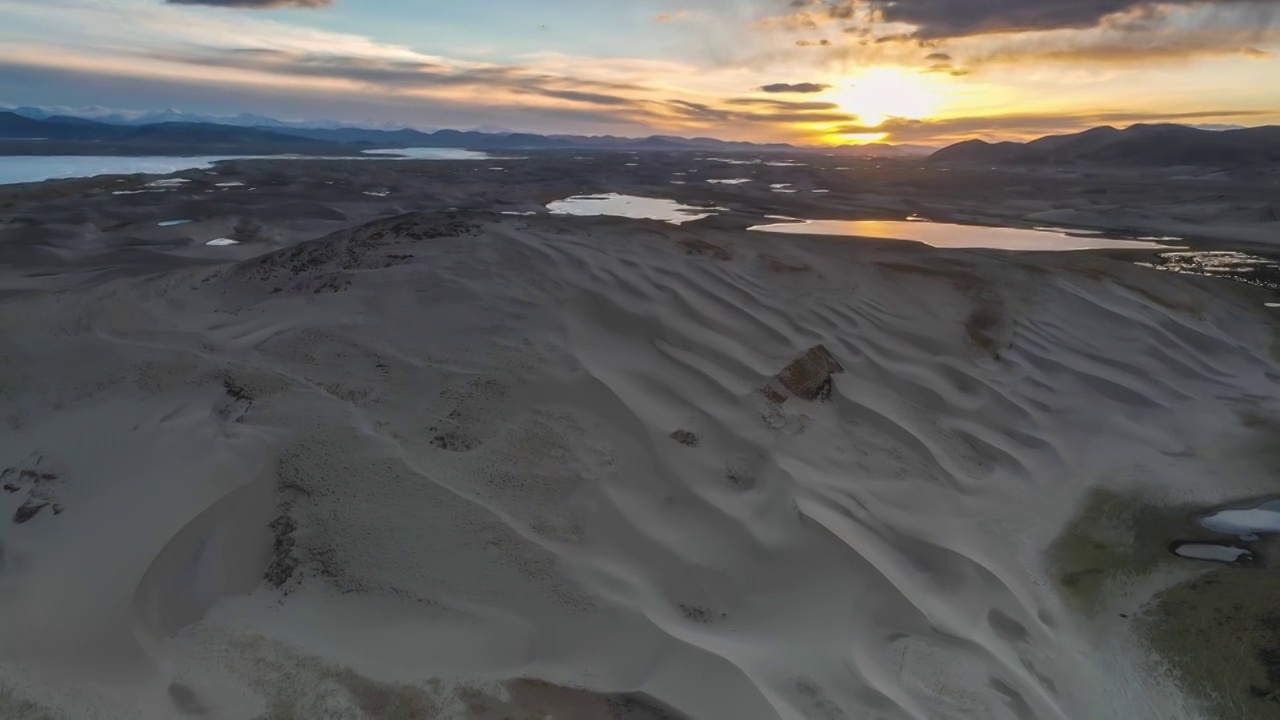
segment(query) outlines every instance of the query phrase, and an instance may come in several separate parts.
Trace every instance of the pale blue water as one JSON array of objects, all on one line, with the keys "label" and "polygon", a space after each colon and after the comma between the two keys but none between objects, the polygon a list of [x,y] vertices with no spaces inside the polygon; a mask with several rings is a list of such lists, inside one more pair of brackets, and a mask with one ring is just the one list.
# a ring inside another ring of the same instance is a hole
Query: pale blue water
[{"label": "pale blue water", "polygon": [[[28,183],[54,179],[89,177],[101,175],[142,173],[151,174],[168,174],[182,170],[210,168],[216,161],[242,159],[336,159],[295,156],[224,156],[168,157],[147,156],[137,157],[113,156],[0,156],[0,184]],[[485,153],[449,148],[405,148],[389,150],[381,150],[360,159],[371,160],[484,160],[495,158]]]},{"label": "pale blue water", "polygon": [[[388,155],[403,156],[398,158],[394,157],[372,157],[367,159],[404,159],[427,160],[470,160],[499,159],[487,153],[453,148],[401,148],[365,151],[369,155],[383,156]],[[519,159],[517,158],[502,158],[506,159]]]},{"label": "pale blue water", "polygon": [[186,169],[211,167],[213,162],[233,158],[223,157],[130,157],[108,156],[0,156],[0,184],[39,182],[44,180],[95,176],[99,175],[144,173],[151,174],[166,174]]}]

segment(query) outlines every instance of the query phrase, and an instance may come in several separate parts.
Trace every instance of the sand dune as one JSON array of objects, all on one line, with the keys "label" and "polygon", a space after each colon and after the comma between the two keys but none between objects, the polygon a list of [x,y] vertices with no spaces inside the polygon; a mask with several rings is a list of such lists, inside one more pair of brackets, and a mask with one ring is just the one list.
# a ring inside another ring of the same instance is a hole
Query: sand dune
[{"label": "sand dune", "polygon": [[[1259,432],[1246,418],[1280,414],[1274,315],[1240,291],[1099,256],[938,251],[906,243],[856,243],[607,218],[517,217],[480,213],[409,213],[231,263],[185,265],[151,273],[47,281],[62,291],[15,293],[0,303],[1,468],[11,467],[16,489],[0,496],[4,511],[48,503],[4,532],[0,589],[0,707],[6,717],[413,717],[1041,719],[1207,717],[1134,626],[1113,612],[1082,614],[1069,605],[1048,553],[1094,487],[1205,506],[1273,488],[1269,467],[1240,452]],[[788,389],[788,366],[818,345],[831,356],[812,366],[813,400]],[[1106,598],[1143,598],[1190,572],[1184,569]]]}]

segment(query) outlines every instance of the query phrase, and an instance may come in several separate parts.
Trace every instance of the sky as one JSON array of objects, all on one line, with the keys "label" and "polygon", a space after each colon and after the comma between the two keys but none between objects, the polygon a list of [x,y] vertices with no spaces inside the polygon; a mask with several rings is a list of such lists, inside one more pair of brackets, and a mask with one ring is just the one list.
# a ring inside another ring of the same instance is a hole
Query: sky
[{"label": "sky", "polygon": [[351,124],[639,136],[657,134],[826,145],[879,142],[940,145],[971,138],[1019,140],[1106,124],[1121,127],[1140,122],[1173,122],[1210,127],[1280,124],[1280,0],[500,0],[0,0],[0,105],[141,112],[165,109],[219,116],[249,112],[290,120],[327,119]]}]

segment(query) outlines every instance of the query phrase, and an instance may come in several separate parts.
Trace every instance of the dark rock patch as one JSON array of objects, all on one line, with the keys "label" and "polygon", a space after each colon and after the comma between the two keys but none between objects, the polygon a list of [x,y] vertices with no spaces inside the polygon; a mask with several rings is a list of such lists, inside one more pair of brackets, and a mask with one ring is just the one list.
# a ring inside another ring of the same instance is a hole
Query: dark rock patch
[{"label": "dark rock patch", "polygon": [[727,250],[722,247],[706,241],[698,239],[681,240],[680,243],[686,250],[686,254],[704,257],[709,257],[716,260],[725,261],[733,260],[733,255]]},{"label": "dark rock patch", "polygon": [[[844,368],[824,345],[816,345],[786,366],[776,379],[781,386],[793,396],[812,401],[824,401],[829,400],[833,391],[833,374],[845,372]],[[765,393],[768,398],[780,403],[786,399],[778,389],[768,387]],[[774,399],[781,396],[781,400]]]},{"label": "dark rock patch", "polygon": [[678,429],[670,434],[671,438],[684,445],[691,447],[697,447],[700,442],[700,437],[695,433],[682,429]]},{"label": "dark rock patch", "polygon": [[31,500],[27,500],[16,510],[12,521],[17,524],[24,524],[32,519],[45,507],[50,504],[46,502],[34,502]]},{"label": "dark rock patch", "polygon": [[766,268],[772,272],[779,273],[803,273],[812,271],[812,267],[804,263],[791,264],[773,255],[767,254],[760,254],[759,258],[764,263]]},{"label": "dark rock patch", "polygon": [[717,612],[708,608],[704,607],[685,604],[679,604],[679,608],[683,616],[690,621],[702,624],[709,624],[717,620],[727,618],[728,614],[721,612]]},{"label": "dark rock patch", "polygon": [[447,431],[437,434],[432,438],[431,443],[435,447],[452,452],[464,452],[469,451],[479,446],[480,442],[475,439],[454,431]]},{"label": "dark rock patch", "polygon": [[278,588],[286,584],[292,577],[298,566],[298,562],[293,556],[293,549],[296,543],[293,535],[297,529],[296,523],[286,514],[282,514],[271,522],[269,526],[274,535],[272,559],[264,573],[264,580],[272,586]]}]

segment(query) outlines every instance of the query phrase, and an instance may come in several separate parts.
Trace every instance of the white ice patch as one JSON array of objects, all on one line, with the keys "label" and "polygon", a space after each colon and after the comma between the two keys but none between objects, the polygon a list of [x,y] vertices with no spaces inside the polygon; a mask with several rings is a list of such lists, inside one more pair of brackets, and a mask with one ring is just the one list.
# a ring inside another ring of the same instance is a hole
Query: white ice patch
[{"label": "white ice patch", "polygon": [[1182,557],[1193,559],[1230,563],[1252,558],[1252,554],[1245,548],[1207,543],[1186,543],[1178,546],[1174,549],[1174,553]]},{"label": "white ice patch", "polygon": [[565,214],[583,216],[615,216],[636,219],[651,219],[680,224],[711,216],[721,208],[688,206],[669,199],[643,197],[611,193],[597,195],[574,196],[566,199],[552,202],[546,206],[552,214]]},{"label": "white ice patch", "polygon": [[239,244],[241,243],[236,240],[228,238],[217,238],[204,243],[208,246],[227,246]]},{"label": "white ice patch", "polygon": [[1241,535],[1242,534],[1273,533],[1280,532],[1280,500],[1272,500],[1263,503],[1254,508],[1223,510],[1208,515],[1201,519],[1200,524],[1207,529],[1220,533]]}]

